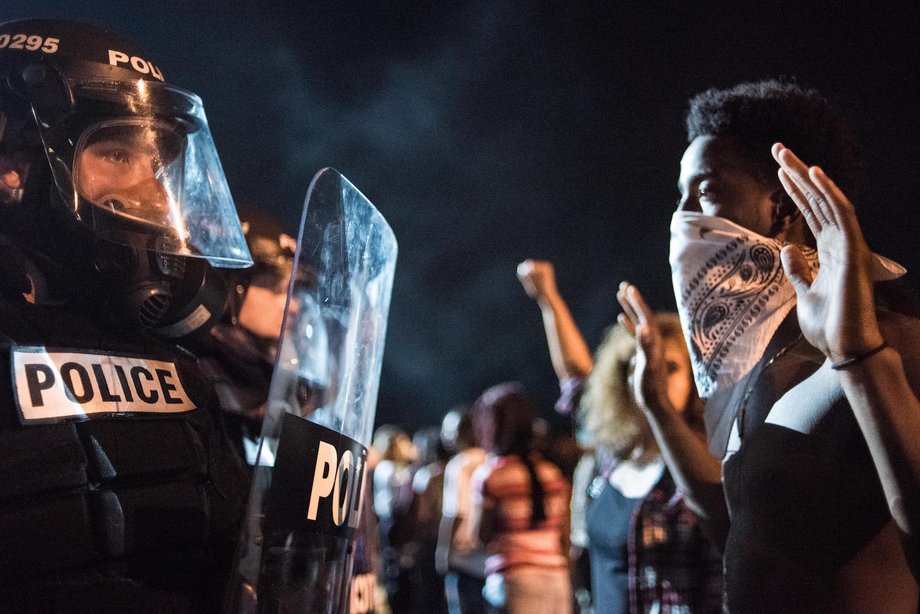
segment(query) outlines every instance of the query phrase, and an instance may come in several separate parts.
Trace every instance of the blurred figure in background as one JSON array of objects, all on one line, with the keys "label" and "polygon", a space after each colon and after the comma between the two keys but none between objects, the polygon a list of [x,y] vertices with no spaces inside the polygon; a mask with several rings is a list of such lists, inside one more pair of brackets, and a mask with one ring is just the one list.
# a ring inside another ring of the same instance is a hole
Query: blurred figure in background
[{"label": "blurred figure in background", "polygon": [[417,430],[413,437],[413,443],[418,451],[420,468],[414,474],[412,483],[413,497],[409,515],[412,532],[411,540],[415,545],[415,555],[410,574],[413,590],[413,612],[429,612],[433,614],[447,614],[447,604],[444,593],[442,575],[437,572],[435,562],[439,531],[442,514],[444,481],[444,472],[449,455],[441,439],[441,427],[431,426]]},{"label": "blurred figure in background", "polygon": [[484,594],[492,612],[507,612],[511,614],[568,614],[571,610],[571,588],[568,561],[568,520],[569,486],[558,467],[542,458],[533,446],[533,422],[537,413],[521,385],[506,382],[486,390],[475,404],[474,415],[477,436],[490,454],[473,476],[472,525],[490,555],[486,564],[487,579]]},{"label": "blurred figure in background", "polygon": [[372,444],[382,455],[373,472],[374,508],[377,515],[383,568],[383,581],[392,611],[396,613],[409,612],[411,605],[411,585],[408,571],[411,566],[413,544],[410,543],[409,510],[412,500],[412,466],[416,459],[417,454],[410,438],[402,429],[393,425],[383,425],[376,430]]},{"label": "blurred figure in background", "polygon": [[436,556],[437,571],[445,576],[445,591],[450,614],[484,614],[485,604],[482,593],[485,579],[485,563],[486,555],[470,523],[471,503],[471,481],[473,473],[485,460],[485,451],[479,447],[474,433],[472,413],[468,408],[450,411],[442,422],[442,436],[449,449],[452,444],[457,453],[445,466],[442,517]]},{"label": "blurred figure in background", "polygon": [[368,476],[365,480],[360,521],[357,528],[353,572],[350,594],[349,614],[368,614],[389,612],[385,590],[379,583],[378,573],[382,566],[380,550],[378,525],[374,508],[373,473],[380,458],[380,453],[372,446],[368,449],[367,466]]},{"label": "blurred figure in background", "polygon": [[242,226],[255,264],[247,269],[235,270],[227,275],[228,296],[228,313],[211,331],[211,342],[200,364],[214,384],[227,418],[228,430],[249,464],[254,465],[264,409],[269,390],[278,342],[282,326],[296,243],[294,239],[283,232],[281,223],[269,214],[252,207],[242,208]]},{"label": "blurred figure in background", "polygon": [[543,418],[536,418],[535,423],[535,448],[548,460],[559,467],[566,479],[571,482],[576,467],[582,455],[583,451],[570,425],[556,425]]}]

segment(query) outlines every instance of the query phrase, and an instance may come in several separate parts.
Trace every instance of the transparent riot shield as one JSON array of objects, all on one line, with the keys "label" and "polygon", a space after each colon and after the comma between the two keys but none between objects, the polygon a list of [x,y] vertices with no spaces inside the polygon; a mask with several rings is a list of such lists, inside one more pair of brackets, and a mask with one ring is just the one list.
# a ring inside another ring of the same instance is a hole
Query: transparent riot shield
[{"label": "transparent riot shield", "polygon": [[296,613],[346,612],[354,542],[365,484],[367,449],[372,433],[387,320],[397,249],[395,236],[384,218],[350,182],[332,168],[318,171],[309,188],[303,214],[285,316],[269,393],[245,520],[237,556],[236,569],[227,604],[227,612]]}]

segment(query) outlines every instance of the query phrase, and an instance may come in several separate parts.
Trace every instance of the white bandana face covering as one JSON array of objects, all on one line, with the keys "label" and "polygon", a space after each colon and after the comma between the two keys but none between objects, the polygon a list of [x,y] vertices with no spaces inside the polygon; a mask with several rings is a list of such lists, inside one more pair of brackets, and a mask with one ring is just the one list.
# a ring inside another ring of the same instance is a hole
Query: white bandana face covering
[{"label": "white bandana face covering", "polygon": [[[678,211],[673,216],[671,225],[670,260],[674,290],[682,325],[690,353],[698,392],[702,398],[710,398],[717,388],[737,382],[756,364],[779,325],[795,304],[795,292],[784,276],[779,256],[782,245],[778,241],[764,237],[722,218]],[[813,269],[817,270],[817,253],[809,249],[805,254]]]},{"label": "white bandana face covering", "polygon": [[[796,304],[795,292],[784,274],[780,260],[781,242],[755,233],[728,220],[695,212],[678,212],[673,215],[671,226],[670,260],[674,290],[683,330],[688,344],[698,392],[702,398],[710,398],[718,388],[736,383],[758,362],[779,325]],[[905,272],[897,263],[874,255],[873,272],[875,279],[894,279]],[[801,248],[814,274],[818,272],[818,255],[814,249]]]}]

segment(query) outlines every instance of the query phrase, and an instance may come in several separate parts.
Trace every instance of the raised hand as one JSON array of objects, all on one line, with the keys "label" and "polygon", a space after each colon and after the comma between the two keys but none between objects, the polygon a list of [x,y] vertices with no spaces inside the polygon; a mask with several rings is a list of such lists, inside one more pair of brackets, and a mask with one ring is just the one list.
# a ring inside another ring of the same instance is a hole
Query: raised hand
[{"label": "raised hand", "polygon": [[553,264],[549,261],[528,259],[520,263],[517,268],[517,276],[529,297],[537,300],[557,293],[556,283]]},{"label": "raised hand", "polygon": [[667,368],[664,356],[663,340],[654,320],[654,313],[648,306],[638,289],[628,282],[621,282],[617,294],[617,299],[624,311],[617,319],[635,338],[637,343],[635,368],[632,378],[632,388],[637,402],[642,409],[655,413],[661,411],[674,410],[667,395]]},{"label": "raised hand", "polygon": [[820,269],[814,278],[804,256],[797,247],[787,244],[780,253],[784,270],[797,295],[797,314],[802,331],[810,343],[819,349],[835,363],[865,354],[884,343],[876,320],[871,273],[871,255],[857,221],[853,205],[830,178],[817,166],[808,167],[791,151],[778,142],[772,149],[773,156],[780,166],[778,174],[784,188],[795,203],[817,241]]}]

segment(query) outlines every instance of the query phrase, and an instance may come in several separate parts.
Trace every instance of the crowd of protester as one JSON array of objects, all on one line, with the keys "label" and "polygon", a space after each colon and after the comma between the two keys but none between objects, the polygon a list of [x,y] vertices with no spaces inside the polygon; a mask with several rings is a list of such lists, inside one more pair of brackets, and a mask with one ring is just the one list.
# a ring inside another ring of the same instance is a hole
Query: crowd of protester
[{"label": "crowd of protester", "polygon": [[[569,613],[651,611],[664,604],[668,611],[720,612],[722,599],[721,560],[699,520],[678,491],[631,389],[630,375],[636,352],[634,337],[621,324],[610,328],[593,358],[556,287],[552,263],[527,260],[518,267],[518,276],[527,293],[541,306],[547,343],[562,393],[554,409],[572,417],[569,431],[550,434],[530,394],[516,381],[490,387],[469,406],[454,408],[444,416],[441,427],[420,427],[412,437],[394,425],[379,426],[375,434],[374,507],[380,538],[380,593],[377,612],[448,612],[455,614],[494,612],[564,614]],[[666,344],[669,395],[698,437],[704,441],[702,404],[694,389],[688,352],[675,314],[659,314],[657,324]]]},{"label": "crowd of protester", "polygon": [[[442,441],[453,458],[422,473],[417,484],[429,484],[435,472],[443,475],[440,528],[435,560],[438,582],[409,584],[411,590],[427,591],[416,611],[540,613],[598,612],[916,612],[917,605],[920,406],[916,393],[916,310],[897,280],[904,268],[868,250],[848,196],[858,193],[859,175],[851,134],[838,113],[817,93],[787,82],[766,81],[706,91],[692,99],[687,117],[688,146],[681,161],[679,204],[671,223],[671,267],[679,314],[653,313],[636,287],[624,281],[616,294],[623,312],[592,353],[558,290],[551,262],[528,259],[517,267],[520,283],[539,306],[551,362],[561,391],[555,410],[572,416],[570,441],[577,441],[578,464],[570,464],[558,439],[548,445],[530,398],[518,383],[502,383],[488,389],[465,411],[448,413],[444,426],[467,425],[463,435]],[[430,506],[408,504],[404,524],[413,530],[385,536],[395,548],[412,542],[417,553],[425,538],[412,532],[431,527]],[[808,166],[785,145],[825,166]],[[428,565],[430,560],[416,557],[408,565]],[[384,572],[384,586],[398,580]]]},{"label": "crowd of protester", "polygon": [[[420,427],[412,437],[394,425],[379,426],[373,442],[380,459],[373,472],[374,507],[380,539],[378,612],[528,612],[628,612],[633,599],[645,610],[661,602],[693,612],[718,612],[721,608],[721,561],[697,518],[677,492],[648,426],[631,393],[628,378],[636,347],[632,336],[620,325],[611,328],[597,352],[597,369],[589,354],[583,369],[558,370],[562,394],[555,408],[572,416],[572,432],[549,435],[533,401],[521,384],[508,382],[488,388],[472,405],[447,412],[440,427]],[[665,313],[658,324],[668,343],[672,394],[687,420],[703,439],[701,404],[693,388],[688,355],[676,317]],[[536,274],[552,279],[550,263],[526,261],[518,272],[526,289]],[[559,347],[559,329],[554,325],[545,328],[550,347]],[[574,326],[564,333],[578,338],[567,343],[585,343]]]},{"label": "crowd of protester", "polygon": [[[445,416],[433,447],[430,428],[419,429],[400,459],[416,458],[400,467],[407,475],[397,479],[389,461],[381,460],[373,471],[375,514],[380,532],[380,596],[377,612],[539,612],[549,604],[572,604],[568,557],[570,481],[573,466],[568,454],[555,461],[555,450],[567,451],[574,445],[554,445],[558,440],[546,434],[532,400],[518,383],[504,383],[488,389],[472,406],[452,410]],[[407,434],[390,424],[380,427],[374,440],[383,459],[392,458],[392,440],[410,441]],[[409,491],[408,500],[399,496]]]}]

